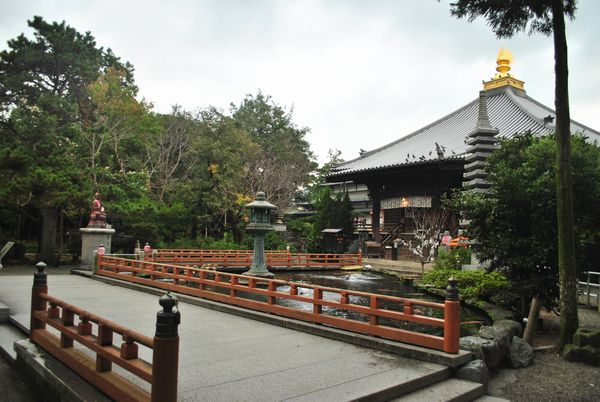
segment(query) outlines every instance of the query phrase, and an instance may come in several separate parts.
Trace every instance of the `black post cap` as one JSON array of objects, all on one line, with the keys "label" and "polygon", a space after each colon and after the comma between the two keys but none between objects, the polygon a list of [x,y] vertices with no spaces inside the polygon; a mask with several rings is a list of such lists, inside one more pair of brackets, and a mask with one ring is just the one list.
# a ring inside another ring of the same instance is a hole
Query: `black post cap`
[{"label": "black post cap", "polygon": [[180,322],[180,314],[178,310],[174,312],[173,309],[177,304],[177,299],[169,293],[167,293],[159,298],[159,303],[163,308],[163,310],[157,313],[156,330],[155,336],[162,338],[174,338],[178,336],[178,326]]},{"label": "black post cap", "polygon": [[459,299],[459,294],[457,286],[457,281],[454,277],[450,277],[448,280],[448,285],[446,289],[447,294],[446,295],[446,300],[454,301],[458,301]]},{"label": "black post cap", "polygon": [[36,269],[39,271],[34,273],[34,286],[43,287],[47,285],[47,275],[45,271],[45,269],[47,265],[42,261],[41,261],[36,264]]}]

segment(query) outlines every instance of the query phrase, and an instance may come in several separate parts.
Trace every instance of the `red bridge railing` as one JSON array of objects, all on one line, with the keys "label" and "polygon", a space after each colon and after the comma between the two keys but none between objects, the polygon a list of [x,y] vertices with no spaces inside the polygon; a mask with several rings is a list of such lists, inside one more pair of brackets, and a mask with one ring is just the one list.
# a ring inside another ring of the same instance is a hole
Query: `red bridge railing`
[{"label": "red bridge railing", "polygon": [[[158,249],[153,251],[151,256],[145,256],[145,259],[159,263],[177,263],[189,265],[196,265],[213,264],[227,268],[239,268],[250,267],[252,263],[253,250],[208,250],[186,249]],[[362,265],[362,254],[321,254],[299,253],[291,253],[285,250],[272,250],[265,253],[267,267],[306,268],[323,267],[340,268],[345,266]]]},{"label": "red bridge railing", "polygon": [[[419,300],[277,280],[271,280],[169,264],[164,264],[99,255],[97,274],[122,280],[146,285],[260,311],[384,338],[423,346],[451,353],[458,353],[460,332],[460,307],[454,280],[449,286],[447,299],[443,304]],[[443,336],[428,334],[405,328],[407,322],[443,329]],[[347,318],[332,314],[333,309],[346,312]],[[292,305],[289,301],[301,302]],[[428,316],[425,309],[431,309]]]},{"label": "red bridge railing", "polygon": [[[178,358],[179,340],[177,329],[179,322],[179,313],[171,311],[177,301],[166,295],[160,298],[160,303],[163,308],[157,315],[157,330],[154,338],[149,337],[68,303],[48,294],[47,279],[44,270],[45,264],[39,263],[32,290],[30,333],[30,339],[97,388],[114,400],[127,401],[175,402],[177,397]],[[112,370],[113,363],[146,382],[150,384],[150,392],[145,388],[131,382]],[[139,345],[152,350],[152,364],[138,357]],[[74,341],[91,351],[94,357],[74,347]],[[120,335],[123,341],[120,346],[114,346],[113,341],[114,334]],[[51,326],[61,334],[57,336],[46,327]]]}]

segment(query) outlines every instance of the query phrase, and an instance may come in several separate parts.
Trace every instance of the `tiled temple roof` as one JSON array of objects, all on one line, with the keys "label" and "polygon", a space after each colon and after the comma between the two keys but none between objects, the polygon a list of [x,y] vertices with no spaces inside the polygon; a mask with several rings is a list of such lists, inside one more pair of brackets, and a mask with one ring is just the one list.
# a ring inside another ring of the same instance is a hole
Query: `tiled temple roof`
[{"label": "tiled temple roof", "polygon": [[[332,179],[336,176],[403,166],[432,163],[438,160],[464,159],[467,148],[466,142],[468,135],[476,127],[478,116],[478,106],[479,100],[475,99],[467,105],[419,130],[387,145],[365,153],[361,157],[337,165],[329,175]],[[525,91],[508,86],[487,90],[487,105],[491,126],[498,129],[500,137],[510,137],[517,133],[529,131],[540,134],[547,134],[554,130],[555,111],[545,106],[526,95]],[[600,132],[571,120],[571,133],[580,133],[588,137],[590,141],[600,142]]]}]

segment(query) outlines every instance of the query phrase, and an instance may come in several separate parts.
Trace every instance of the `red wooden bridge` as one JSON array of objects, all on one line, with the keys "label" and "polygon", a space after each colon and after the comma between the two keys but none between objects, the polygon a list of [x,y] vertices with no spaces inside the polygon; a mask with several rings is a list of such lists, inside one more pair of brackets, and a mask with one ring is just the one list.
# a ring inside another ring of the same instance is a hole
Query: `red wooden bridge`
[{"label": "red wooden bridge", "polygon": [[[99,255],[96,274],[100,275],[238,306],[342,329],[413,344],[452,353],[458,353],[460,332],[460,307],[456,288],[451,288],[450,296],[444,303],[440,303],[341,289],[277,280],[271,280],[220,272],[216,272],[173,263],[168,264],[103,255]],[[406,329],[406,322],[444,329],[442,336],[428,334]],[[357,319],[345,318],[332,314],[332,309],[348,312]],[[290,300],[308,308],[301,308],[285,302]],[[360,299],[368,301],[366,306],[358,303]],[[186,261],[192,263],[192,257]]]},{"label": "red wooden bridge", "polygon": [[[207,264],[212,264],[224,268],[248,268],[252,265],[253,250],[209,250],[187,249],[156,249],[149,255],[144,256],[145,260],[160,263],[175,263],[181,265],[194,265],[201,266]],[[293,253],[283,250],[281,251],[266,251],[265,262],[268,268],[302,269],[309,268],[340,268],[350,266],[362,265],[362,253],[354,254],[327,254]]]}]

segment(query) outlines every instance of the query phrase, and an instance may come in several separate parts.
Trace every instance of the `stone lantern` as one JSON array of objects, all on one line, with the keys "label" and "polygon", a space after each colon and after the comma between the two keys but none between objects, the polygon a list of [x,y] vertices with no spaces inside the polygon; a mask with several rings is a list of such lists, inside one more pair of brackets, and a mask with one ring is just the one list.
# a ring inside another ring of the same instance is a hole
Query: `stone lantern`
[{"label": "stone lantern", "polygon": [[244,206],[250,210],[250,222],[247,227],[247,231],[254,235],[254,246],[253,261],[250,269],[243,274],[246,275],[267,278],[274,278],[274,275],[266,269],[265,260],[265,252],[264,250],[266,234],[274,229],[271,223],[271,211],[276,209],[276,206],[266,201],[266,196],[264,192],[258,192],[254,201]]}]

